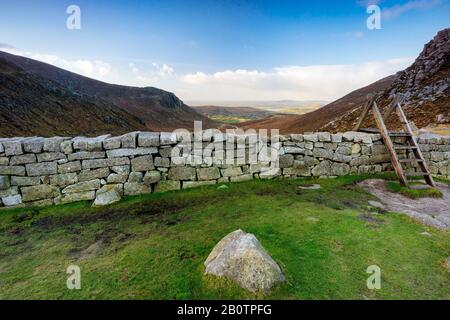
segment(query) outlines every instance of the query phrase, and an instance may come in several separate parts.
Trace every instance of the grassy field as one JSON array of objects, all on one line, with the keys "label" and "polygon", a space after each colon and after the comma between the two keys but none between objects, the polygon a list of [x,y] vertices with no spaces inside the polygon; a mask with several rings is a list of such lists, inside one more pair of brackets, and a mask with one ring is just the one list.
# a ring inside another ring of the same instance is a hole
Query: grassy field
[{"label": "grassy field", "polygon": [[[218,189],[214,186],[163,194],[157,194],[128,198],[115,205],[104,208],[91,208],[88,202],[37,209],[0,210],[0,299],[254,299],[450,299],[450,271],[444,267],[449,254],[450,238],[448,233],[418,224],[406,216],[394,213],[375,214],[366,202],[374,198],[354,183],[363,177],[350,176],[332,180],[313,181],[322,185],[321,190],[299,190],[298,185],[311,184],[311,180],[255,181],[231,184],[228,189]],[[255,234],[272,257],[279,263],[288,281],[265,295],[246,292],[227,280],[204,276],[203,263],[213,247],[222,237],[239,228]],[[378,265],[382,271],[381,290],[368,290],[366,284],[366,268],[371,265]],[[73,263],[81,268],[81,290],[66,289],[66,268]]]}]

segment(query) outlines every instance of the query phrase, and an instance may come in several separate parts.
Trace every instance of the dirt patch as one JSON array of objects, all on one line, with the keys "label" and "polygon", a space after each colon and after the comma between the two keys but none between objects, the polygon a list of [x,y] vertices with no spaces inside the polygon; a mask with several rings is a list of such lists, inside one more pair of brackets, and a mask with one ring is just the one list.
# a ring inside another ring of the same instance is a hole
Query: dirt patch
[{"label": "dirt patch", "polygon": [[[65,228],[69,231],[73,231],[78,234],[81,230],[75,225],[87,225],[98,222],[105,221],[109,224],[123,220],[140,218],[142,223],[147,223],[155,221],[159,219],[163,216],[173,214],[189,207],[193,207],[199,204],[204,204],[205,200],[197,199],[193,199],[189,201],[177,201],[157,200],[149,202],[137,203],[132,206],[125,208],[106,208],[93,212],[81,213],[77,213],[69,215],[61,215],[59,216],[57,212],[50,216],[41,218],[36,220],[31,223],[32,227],[43,229],[47,231],[60,228]],[[167,224],[175,224],[178,220],[167,218]]]},{"label": "dirt patch", "polygon": [[123,242],[125,242],[134,237],[134,235],[130,233],[121,233],[117,235],[118,236],[114,238],[114,240],[120,243]]},{"label": "dirt patch", "polygon": [[254,193],[259,196],[271,196],[276,194],[277,193],[276,190],[271,189],[267,188],[268,189],[260,189],[255,191]]},{"label": "dirt patch", "polygon": [[18,215],[13,216],[11,220],[15,223],[20,223],[24,221],[31,220],[40,213],[40,212],[41,211],[33,209],[35,210],[28,211]]},{"label": "dirt patch", "polygon": [[357,184],[362,187],[375,196],[386,205],[386,211],[403,213],[425,224],[442,229],[446,229],[450,228],[450,187],[442,183],[438,183],[438,189],[443,193],[443,199],[433,198],[428,198],[410,199],[398,193],[394,193],[387,190],[386,185],[387,181],[380,179],[369,179]]}]

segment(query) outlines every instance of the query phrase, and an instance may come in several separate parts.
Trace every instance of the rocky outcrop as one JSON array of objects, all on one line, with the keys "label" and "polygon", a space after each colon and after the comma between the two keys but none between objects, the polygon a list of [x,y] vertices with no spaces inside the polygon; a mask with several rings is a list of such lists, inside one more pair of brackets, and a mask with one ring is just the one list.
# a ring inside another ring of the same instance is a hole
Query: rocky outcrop
[{"label": "rocky outcrop", "polygon": [[435,36],[433,40],[426,44],[422,52],[415,61],[414,64],[405,70],[398,73],[396,79],[387,91],[391,95],[399,93],[403,95],[407,103],[423,103],[427,101],[434,101],[447,95],[450,84],[450,73],[448,69],[450,66],[450,28],[441,31]]},{"label": "rocky outcrop", "polygon": [[205,262],[205,274],[228,278],[234,281],[242,287],[253,292],[267,292],[276,284],[284,282],[285,278],[280,268],[262,246],[253,234],[246,233],[241,230],[236,230],[225,237],[215,246]]},{"label": "rocky outcrop", "polygon": [[[379,135],[354,132],[332,134],[325,132],[276,136],[274,141],[265,139],[253,140],[250,135],[227,134],[218,132],[214,135],[206,134],[200,137],[191,135],[188,144],[180,133],[133,132],[114,137],[107,135],[93,138],[77,137],[63,137],[43,138],[39,137],[0,139],[0,206],[43,205],[95,200],[95,205],[106,205],[119,200],[122,195],[137,195],[155,192],[164,192],[230,182],[239,182],[254,179],[273,179],[303,177],[327,178],[350,174],[377,173],[392,170],[389,157]],[[418,142],[433,174],[449,177],[450,138],[427,134],[419,137]],[[406,150],[398,153],[401,159],[411,156]],[[414,172],[418,169],[416,165],[409,165],[407,172]],[[404,144],[404,138],[395,138],[395,144]]]}]

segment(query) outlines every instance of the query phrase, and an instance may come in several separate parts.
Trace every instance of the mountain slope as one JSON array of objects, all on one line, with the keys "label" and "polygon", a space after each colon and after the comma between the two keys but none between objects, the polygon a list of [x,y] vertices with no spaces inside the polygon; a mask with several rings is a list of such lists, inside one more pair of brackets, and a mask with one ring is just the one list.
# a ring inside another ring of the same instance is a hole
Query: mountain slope
[{"label": "mountain slope", "polygon": [[[310,113],[296,117],[276,117],[239,124],[243,128],[256,128],[279,129],[283,133],[299,133],[311,131],[344,131],[351,130],[359,118],[368,93],[381,93],[380,108],[388,105],[394,94],[401,94],[405,97],[404,110],[408,119],[420,128],[442,121],[450,116],[450,28],[441,31],[428,43],[413,65],[405,70],[376,82],[366,87],[356,90],[340,99]],[[392,128],[399,127],[398,119],[394,116],[387,119],[388,126]],[[362,127],[374,127],[373,122],[369,116]]]},{"label": "mountain slope", "polygon": [[101,99],[112,105],[119,107],[142,120],[145,124],[148,130],[158,131],[163,130],[170,131],[177,128],[183,128],[192,129],[194,120],[202,120],[204,127],[213,127],[219,124],[210,120],[186,105],[172,93],[159,89],[151,87],[142,88],[109,84],[82,76],[56,67],[48,64],[19,56],[9,54],[4,52],[0,52],[0,59],[32,74],[55,82],[71,91],[79,94]]},{"label": "mountain slope", "polygon": [[[389,104],[394,94],[400,94],[404,97],[403,107],[408,120],[413,123],[416,127],[421,128],[436,124],[440,121],[441,118],[447,119],[450,115],[450,27],[439,32],[430,42],[426,44],[422,52],[411,66],[404,70],[397,73],[393,82],[381,92],[381,96],[379,104],[382,109]],[[338,119],[323,126],[327,130],[339,131],[347,129],[351,129],[358,119],[361,112],[362,103],[358,109],[343,115]],[[401,126],[394,112],[385,120],[389,128],[400,128]],[[372,117],[368,117],[368,119],[363,123],[363,127],[375,127]]]},{"label": "mountain slope", "polygon": [[100,99],[93,99],[75,93],[53,81],[29,73],[17,67],[0,59],[0,136],[5,137],[39,135],[43,136],[84,134],[89,135],[97,135],[105,133],[121,134],[126,132],[145,129],[144,123],[135,116]]}]

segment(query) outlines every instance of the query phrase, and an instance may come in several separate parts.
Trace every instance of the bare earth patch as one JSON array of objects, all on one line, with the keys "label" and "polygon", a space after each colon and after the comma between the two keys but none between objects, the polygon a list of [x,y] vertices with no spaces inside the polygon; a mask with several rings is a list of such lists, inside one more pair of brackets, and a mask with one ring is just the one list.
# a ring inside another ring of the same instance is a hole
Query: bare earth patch
[{"label": "bare earth patch", "polygon": [[386,181],[381,179],[369,179],[359,183],[358,185],[364,188],[379,199],[385,204],[388,211],[403,213],[427,225],[433,226],[442,229],[446,229],[450,228],[450,187],[444,184],[438,184],[438,188],[443,194],[443,198],[439,199],[433,198],[421,198],[413,200],[397,193],[392,193],[386,189]]}]

